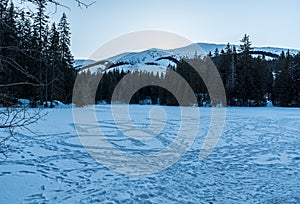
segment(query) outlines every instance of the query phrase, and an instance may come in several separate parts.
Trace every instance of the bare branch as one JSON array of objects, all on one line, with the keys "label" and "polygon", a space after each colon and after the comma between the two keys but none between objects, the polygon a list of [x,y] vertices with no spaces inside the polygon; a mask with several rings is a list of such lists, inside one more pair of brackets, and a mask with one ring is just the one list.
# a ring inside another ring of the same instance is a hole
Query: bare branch
[{"label": "bare branch", "polygon": [[88,4],[87,3],[83,3],[83,2],[79,0],[75,0],[80,8],[82,8],[83,5],[86,9],[87,8],[96,3],[96,1],[94,1]]},{"label": "bare branch", "polygon": [[0,84],[0,87],[5,87],[16,86],[25,85],[40,86],[44,86],[44,84],[40,84],[39,82],[39,84],[35,83],[25,82],[15,82],[17,83],[2,84]]},{"label": "bare branch", "polygon": [[9,139],[14,138],[16,139],[14,136],[14,130],[17,128],[23,128],[27,130],[29,130],[28,125],[36,123],[39,120],[47,114],[41,109],[29,110],[25,107],[17,108],[19,107],[8,107],[6,108],[0,108],[0,129],[4,129],[8,131],[7,135],[5,135],[1,134],[0,139],[0,154],[1,154],[5,157],[8,150],[8,146],[6,144]]},{"label": "bare branch", "polygon": [[[89,3],[87,3],[81,0],[73,0],[78,4],[76,5],[80,8],[84,7],[87,8],[91,6],[97,2],[95,1],[93,1]],[[57,6],[59,6],[64,7],[70,9],[69,7],[63,4],[62,4],[56,0],[49,0],[49,2],[55,4]]]},{"label": "bare branch", "polygon": [[[87,8],[91,6],[97,2],[95,1],[93,1],[89,3],[84,2],[86,1],[80,0],[74,0],[78,7],[82,8],[83,7]],[[69,7],[64,4],[61,3],[57,0],[48,0],[48,3],[54,4],[57,8],[57,6],[63,7],[69,9],[70,9]],[[34,3],[38,0],[21,0],[21,2],[30,2]]]}]

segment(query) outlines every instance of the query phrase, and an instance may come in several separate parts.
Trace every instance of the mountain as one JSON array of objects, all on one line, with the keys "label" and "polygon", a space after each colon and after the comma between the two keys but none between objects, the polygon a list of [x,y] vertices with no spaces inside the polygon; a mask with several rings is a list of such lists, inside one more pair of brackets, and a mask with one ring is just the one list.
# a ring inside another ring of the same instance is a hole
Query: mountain
[{"label": "mountain", "polygon": [[96,61],[88,59],[87,60],[85,59],[77,59],[75,60],[74,61],[74,68],[77,70],[81,69],[82,67],[87,65],[90,64],[95,63]]},{"label": "mountain", "polygon": [[[220,51],[225,48],[227,44],[200,43],[199,43],[193,44],[183,47],[174,49],[166,50],[158,49],[154,48],[146,50],[139,52],[133,52],[123,53],[119,55],[106,59],[111,62],[110,67],[107,71],[114,69],[122,70],[126,72],[138,70],[139,71],[155,72],[161,73],[165,72],[168,65],[176,66],[176,61],[183,57],[187,58],[191,58],[195,56],[205,57],[209,52],[214,53],[216,48]],[[286,48],[268,47],[254,47],[253,57],[257,57],[263,53],[267,53],[266,59],[269,60],[276,58],[280,55],[282,51],[287,53],[288,49],[292,55],[297,54],[300,50],[290,49]],[[85,60],[81,59],[79,60],[75,60],[74,66],[78,69],[80,69],[88,64],[91,72],[96,72],[103,71],[107,66],[100,64],[93,60]],[[230,45],[235,46],[238,50],[240,45]]]},{"label": "mountain", "polygon": [[[275,54],[280,55],[282,51],[286,52],[289,50],[291,54],[297,54],[300,50],[284,48],[272,47],[253,47],[255,51],[260,51],[269,52]],[[198,47],[199,46],[207,53],[208,53],[211,51],[213,54],[214,52],[217,47],[219,51],[226,48],[227,44],[222,44],[204,43],[197,43]],[[229,44],[232,46],[236,46],[237,50],[239,49],[239,45],[237,45]]]}]

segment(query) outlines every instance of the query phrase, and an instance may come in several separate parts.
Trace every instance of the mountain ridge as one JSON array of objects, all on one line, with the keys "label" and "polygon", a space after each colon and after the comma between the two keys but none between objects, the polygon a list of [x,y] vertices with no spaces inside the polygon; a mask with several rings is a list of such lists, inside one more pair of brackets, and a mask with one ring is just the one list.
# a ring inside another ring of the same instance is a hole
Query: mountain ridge
[{"label": "mountain ridge", "polygon": [[[119,64],[118,66],[114,66],[110,69],[117,69],[125,71],[134,71],[136,70],[141,71],[160,72],[164,72],[169,65],[176,66],[176,64],[174,61],[178,60],[183,57],[190,58],[195,56],[199,56],[204,57],[210,52],[213,54],[217,48],[219,52],[223,49],[224,51],[227,44],[206,43],[201,42],[173,49],[167,50],[159,49],[155,48],[147,49],[142,51],[134,52],[127,52],[119,54],[108,59],[106,59],[114,64]],[[284,48],[268,46],[262,47],[258,47],[254,46],[253,48],[255,56],[258,56],[260,52],[264,52],[272,54],[266,59],[274,59],[274,57],[279,56],[282,51],[286,53],[289,49],[290,54],[294,55],[300,52],[300,50]],[[85,66],[89,65],[91,71],[94,72],[102,71],[105,66],[96,64],[96,61],[88,59],[79,59],[75,61],[74,66],[76,69],[80,69]],[[240,45],[230,44],[231,47],[235,46],[238,51]]]}]

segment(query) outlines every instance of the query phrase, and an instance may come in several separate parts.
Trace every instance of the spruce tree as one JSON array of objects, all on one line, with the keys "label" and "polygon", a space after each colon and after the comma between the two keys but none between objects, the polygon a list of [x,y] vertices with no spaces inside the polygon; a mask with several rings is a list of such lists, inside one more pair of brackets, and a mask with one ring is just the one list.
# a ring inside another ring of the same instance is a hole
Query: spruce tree
[{"label": "spruce tree", "polygon": [[214,57],[218,57],[219,55],[219,51],[217,47],[214,52]]},{"label": "spruce tree", "polygon": [[[34,1],[37,7],[37,13],[35,14],[34,21],[34,29],[36,32],[34,37],[37,42],[37,48],[36,53],[37,51],[37,57],[39,61],[38,64],[38,77],[39,81],[42,85],[46,84],[44,79],[45,71],[44,69],[45,65],[43,55],[45,50],[44,41],[44,37],[46,33],[46,26],[48,22],[48,18],[49,18],[46,14],[46,9],[47,1],[45,0],[38,0]],[[39,96],[40,104],[42,105],[44,101],[44,86],[40,86],[39,91]]]},{"label": "spruce tree", "polygon": [[71,102],[73,88],[73,84],[75,80],[76,74],[74,69],[73,68],[73,57],[71,53],[70,48],[71,43],[70,38],[71,36],[69,24],[67,20],[67,16],[64,12],[63,14],[58,25],[59,39],[59,43],[60,57],[62,69],[64,85],[64,97],[63,101],[69,103],[67,102]]},{"label": "spruce tree", "polygon": [[240,48],[241,53],[239,57],[238,67],[237,71],[239,79],[239,96],[242,101],[242,105],[249,105],[248,103],[249,99],[253,101],[254,95],[254,88],[253,70],[252,57],[250,53],[250,52],[253,48],[251,46],[252,44],[249,38],[249,37],[250,36],[245,34],[241,41]]},{"label": "spruce tree", "polygon": [[59,46],[59,34],[56,28],[56,27],[55,23],[53,23],[51,28],[50,35],[50,46],[49,53],[50,51],[49,61],[51,73],[50,76],[51,81],[50,84],[51,89],[50,94],[50,99],[51,103],[50,106],[53,107],[53,102],[54,98],[58,99],[59,97],[59,89],[57,80],[57,76],[59,72],[58,68],[59,68],[60,63]]},{"label": "spruce tree", "polygon": [[289,106],[291,102],[291,96],[292,80],[290,77],[289,73],[291,62],[291,57],[288,51],[287,55],[285,55],[285,53],[282,52],[277,62],[276,67],[276,75],[275,82],[272,94],[272,100],[274,105],[283,106]]},{"label": "spruce tree", "polygon": [[294,105],[298,107],[300,106],[300,51],[298,54],[294,56],[293,61],[293,70],[292,74],[293,82],[293,87],[292,89],[293,91]]},{"label": "spruce tree", "polygon": [[[18,48],[16,23],[16,15],[14,7],[14,5],[12,2],[4,8],[2,4],[3,9],[7,9],[2,11],[1,22],[1,26],[3,30],[1,32],[1,39],[0,48],[1,60],[2,70],[1,68],[3,78],[1,80],[2,84],[4,83],[8,84],[15,83],[18,81],[18,75],[20,74],[18,70],[18,65],[16,61],[18,52]],[[17,87],[7,87],[6,90],[8,93],[6,94],[15,94],[17,90]]]}]

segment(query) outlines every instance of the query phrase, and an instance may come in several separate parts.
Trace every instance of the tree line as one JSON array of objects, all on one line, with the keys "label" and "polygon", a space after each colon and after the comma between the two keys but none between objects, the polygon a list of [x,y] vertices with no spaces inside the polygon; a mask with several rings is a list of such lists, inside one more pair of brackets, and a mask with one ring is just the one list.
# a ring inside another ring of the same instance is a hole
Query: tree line
[{"label": "tree line", "polygon": [[[226,93],[227,105],[234,106],[266,106],[268,101],[272,101],[273,105],[288,107],[300,107],[300,53],[292,55],[287,51],[286,53],[282,52],[280,56],[275,54],[261,51],[253,51],[250,40],[247,34],[243,38],[239,47],[232,46],[228,43],[224,50],[215,50],[214,54],[208,52],[208,57],[213,61],[221,76]],[[178,61],[174,59],[172,60],[178,64],[175,66],[169,66],[164,74],[160,73],[144,72],[137,71],[131,72],[116,69],[118,65],[123,63],[109,65],[112,69],[103,73],[92,73],[88,70],[80,73],[83,80],[81,87],[88,86],[86,81],[98,81],[95,79],[101,79],[99,84],[93,86],[98,86],[94,101],[112,103],[111,99],[114,91],[117,85],[125,75],[135,80],[123,82],[122,86],[127,87],[128,90],[132,90],[136,87],[141,87],[144,81],[152,80],[154,84],[172,83],[175,86],[180,87],[180,82],[170,80],[171,70],[181,75],[190,86],[197,97],[197,102],[199,106],[211,106],[211,100],[207,88],[200,75],[196,72],[195,67],[198,67],[204,74],[209,67],[206,66],[208,59],[196,55],[191,59],[182,59]],[[135,104],[142,103],[146,99],[151,99],[152,104],[171,105],[178,105],[176,98],[166,89],[156,86],[147,86],[142,88],[134,93],[125,93],[133,95],[129,103]],[[81,101],[79,104],[83,105],[87,102]],[[267,60],[266,57],[272,57],[272,60]],[[119,102],[122,102],[120,96]]]},{"label": "tree line", "polygon": [[[214,54],[209,53],[218,68],[223,80],[227,95],[228,105],[237,106],[265,106],[267,101],[267,100],[272,101],[273,105],[285,107],[300,107],[300,53],[293,55],[290,54],[289,49],[286,53],[282,52],[279,57],[278,55],[261,51],[253,51],[250,40],[248,35],[245,35],[241,41],[241,44],[238,50],[235,46],[231,46],[228,44],[225,49],[220,52],[217,49]],[[266,60],[267,56],[272,57],[272,60]],[[253,54],[260,54],[257,56],[253,57]]]},{"label": "tree line", "polygon": [[[70,48],[70,26],[64,12],[58,24],[54,22],[50,22],[49,17],[46,13],[47,0],[42,0],[34,1],[35,10],[33,11],[15,7],[12,1],[6,0],[0,1],[0,91],[1,95],[0,100],[0,104],[8,106],[15,103],[18,98],[30,99],[32,107],[38,105],[53,106],[53,100],[59,100],[65,103],[71,103],[72,97],[72,89],[76,74],[73,65],[73,57]],[[50,100],[50,104],[45,102]]]}]

